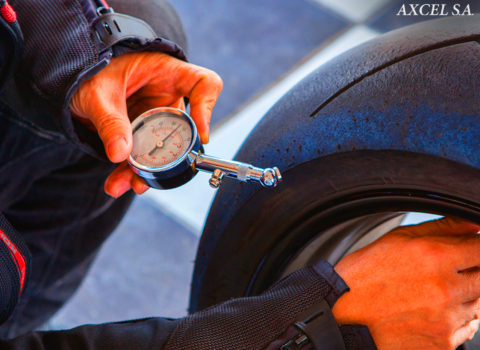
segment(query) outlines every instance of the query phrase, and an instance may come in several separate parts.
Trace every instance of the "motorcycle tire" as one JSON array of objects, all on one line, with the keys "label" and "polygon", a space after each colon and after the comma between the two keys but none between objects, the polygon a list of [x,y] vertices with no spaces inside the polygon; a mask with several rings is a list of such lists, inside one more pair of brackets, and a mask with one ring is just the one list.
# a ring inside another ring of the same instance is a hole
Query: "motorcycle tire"
[{"label": "motorcycle tire", "polygon": [[473,17],[454,17],[424,22],[382,35],[339,56],[310,74],[282,98],[264,117],[241,147],[235,159],[263,166],[279,166],[285,180],[274,190],[230,181],[223,184],[214,201],[199,245],[192,285],[190,311],[194,312],[231,298],[258,294],[284,275],[292,261],[299,257],[308,245],[334,226],[364,217],[377,216],[376,224],[411,211],[415,211],[458,216],[480,223],[480,43],[480,23]]}]

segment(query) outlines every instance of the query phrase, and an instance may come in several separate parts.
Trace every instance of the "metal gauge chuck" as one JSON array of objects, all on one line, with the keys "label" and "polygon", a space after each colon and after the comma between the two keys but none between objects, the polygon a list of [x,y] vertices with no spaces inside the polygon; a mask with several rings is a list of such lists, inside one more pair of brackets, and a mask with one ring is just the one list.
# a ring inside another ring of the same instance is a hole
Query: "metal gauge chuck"
[{"label": "metal gauge chuck", "polygon": [[144,179],[149,186],[159,189],[168,189],[180,186],[192,179],[199,170],[211,173],[210,185],[215,188],[219,187],[224,177],[232,178],[246,182],[257,182],[266,187],[275,187],[283,179],[277,167],[262,169],[245,163],[223,159],[211,156],[205,155],[194,122],[188,114],[179,109],[167,107],[159,107],[143,113],[132,122],[133,138],[133,148],[128,161],[134,172]]}]

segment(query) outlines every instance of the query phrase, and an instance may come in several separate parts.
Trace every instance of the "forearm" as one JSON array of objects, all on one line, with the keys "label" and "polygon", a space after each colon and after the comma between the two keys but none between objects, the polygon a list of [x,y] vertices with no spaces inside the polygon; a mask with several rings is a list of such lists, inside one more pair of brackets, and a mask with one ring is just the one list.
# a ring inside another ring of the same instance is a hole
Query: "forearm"
[{"label": "forearm", "polygon": [[149,318],[144,319],[122,322],[97,325],[86,325],[69,330],[61,331],[32,332],[11,340],[0,341],[0,348],[7,350],[81,350],[127,350],[131,349],[140,350],[154,349],[159,350],[164,348],[165,344],[178,321],[162,318]]},{"label": "forearm", "polygon": [[127,52],[148,51],[157,51],[166,53],[181,59],[186,59],[181,47],[165,37],[171,33],[166,30],[162,32],[154,31],[145,23],[138,25],[145,30],[138,31],[127,25],[119,35],[113,35],[111,40],[103,40],[98,30],[106,30],[102,25],[103,17],[98,14],[91,0],[63,1],[49,0],[44,1],[26,0],[18,0],[12,5],[23,34],[23,54],[17,65],[14,77],[10,80],[1,97],[3,101],[19,113],[23,119],[27,119],[43,129],[63,134],[85,151],[93,155],[103,156],[103,152],[94,136],[79,127],[72,119],[69,108],[71,97],[83,82],[96,74],[110,63],[111,57],[115,57]]},{"label": "forearm", "polygon": [[[179,320],[155,318],[97,325],[87,325],[65,331],[33,332],[9,341],[0,342],[0,348],[8,350],[20,349],[27,350],[33,349],[38,350],[60,349],[64,350],[129,349],[143,350],[154,349],[196,349],[200,350],[221,349],[276,349],[301,335],[295,323],[309,318],[322,300],[328,309],[348,288],[342,280],[325,261],[314,267],[302,269],[285,278],[261,295],[256,297],[235,299],[194,314]],[[335,334],[339,335],[341,344],[346,350],[367,350],[376,348],[365,326],[351,326],[339,328],[334,321],[327,326],[331,328],[324,328],[325,338],[310,338],[306,349],[339,350],[330,340]]]},{"label": "forearm", "polygon": [[[348,290],[348,286],[326,261],[322,261],[311,267],[301,269],[282,279],[260,296],[232,300],[192,315],[182,320],[176,328],[165,349],[276,349],[292,340],[302,336],[306,332],[300,332],[296,324],[312,317],[312,321],[306,328],[310,346],[315,345],[313,348],[325,350],[341,349],[335,345],[345,345],[347,349],[376,349],[366,326],[348,326],[340,330],[334,319],[328,320],[324,318],[338,298]],[[318,330],[324,333],[324,339],[309,332],[313,325],[314,332]],[[318,306],[322,301],[326,314],[318,314]],[[337,336],[338,343],[328,341]],[[318,347],[319,342],[323,347]]]},{"label": "forearm", "polygon": [[[91,70],[95,71],[95,66],[102,65],[102,61],[108,62],[109,58],[130,51],[161,50],[184,59],[183,51],[171,41],[158,39],[166,33],[153,33],[148,37],[134,37],[135,31],[130,39],[114,44],[100,40],[104,32],[97,32],[95,24],[99,17],[95,8],[90,0],[66,1],[46,0],[41,2],[33,0],[17,0],[14,5],[23,34],[24,40],[24,53],[19,73],[29,80],[36,88],[38,93],[47,98],[63,102],[65,96],[81,76]],[[130,27],[123,30],[132,30]]]}]

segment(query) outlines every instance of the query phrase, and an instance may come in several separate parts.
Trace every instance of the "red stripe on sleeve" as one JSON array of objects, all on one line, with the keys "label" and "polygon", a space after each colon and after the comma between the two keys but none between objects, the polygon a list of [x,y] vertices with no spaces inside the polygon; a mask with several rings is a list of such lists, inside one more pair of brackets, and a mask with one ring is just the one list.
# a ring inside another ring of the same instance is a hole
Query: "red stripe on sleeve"
[{"label": "red stripe on sleeve", "polygon": [[16,13],[13,9],[9,4],[8,1],[7,3],[6,1],[4,6],[0,8],[0,13],[1,15],[7,22],[12,23],[16,21],[17,17]]},{"label": "red stripe on sleeve", "polygon": [[105,1],[107,0],[100,0],[105,8],[108,9],[110,8],[107,2]]},{"label": "red stripe on sleeve", "polygon": [[0,230],[0,239],[6,244],[10,251],[11,255],[15,262],[17,266],[18,272],[19,270],[20,286],[20,294],[22,293],[24,285],[26,272],[26,263],[24,258],[16,247],[11,241],[5,234],[4,232]]}]

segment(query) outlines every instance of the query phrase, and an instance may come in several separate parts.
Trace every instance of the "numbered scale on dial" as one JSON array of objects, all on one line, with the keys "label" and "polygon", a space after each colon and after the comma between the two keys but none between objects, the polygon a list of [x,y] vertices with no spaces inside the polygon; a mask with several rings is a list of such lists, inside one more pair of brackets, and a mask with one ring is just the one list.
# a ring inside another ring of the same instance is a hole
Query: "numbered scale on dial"
[{"label": "numbered scale on dial", "polygon": [[282,179],[279,169],[275,167],[263,169],[241,162],[227,160],[205,155],[194,122],[188,114],[179,109],[167,107],[160,107],[148,111],[139,116],[132,122],[133,138],[133,148],[128,161],[134,172],[144,179],[149,186],[159,189],[165,189],[174,188],[182,185],[194,177],[199,170],[212,173],[210,180],[210,185],[215,188],[219,188],[224,176],[246,182],[257,182],[266,187],[275,187]]}]

